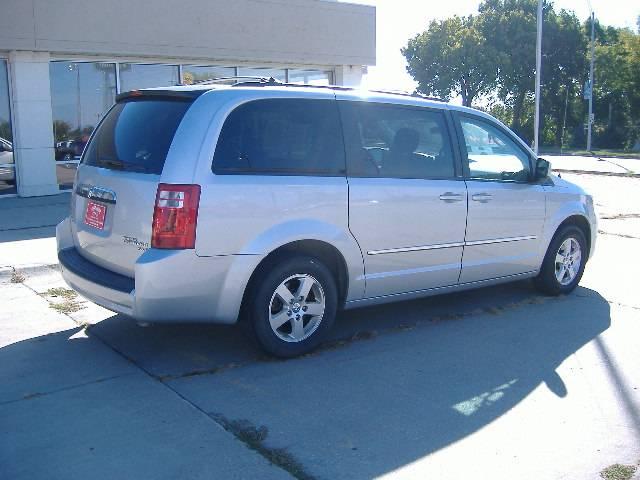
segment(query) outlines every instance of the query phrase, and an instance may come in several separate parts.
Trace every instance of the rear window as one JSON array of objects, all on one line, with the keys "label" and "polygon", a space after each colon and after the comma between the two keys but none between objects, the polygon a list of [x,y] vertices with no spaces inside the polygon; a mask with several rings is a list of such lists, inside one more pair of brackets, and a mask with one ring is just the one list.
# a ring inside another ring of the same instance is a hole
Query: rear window
[{"label": "rear window", "polygon": [[252,101],[239,106],[227,117],[220,134],[213,161],[213,171],[217,174],[315,175],[334,176],[342,176],[346,174],[344,146],[336,100],[294,99],[265,99]]},{"label": "rear window", "polygon": [[139,99],[117,103],[107,114],[87,147],[82,160],[83,164],[115,170],[128,171],[161,175],[168,151],[176,131],[185,113],[193,100],[173,99]]}]

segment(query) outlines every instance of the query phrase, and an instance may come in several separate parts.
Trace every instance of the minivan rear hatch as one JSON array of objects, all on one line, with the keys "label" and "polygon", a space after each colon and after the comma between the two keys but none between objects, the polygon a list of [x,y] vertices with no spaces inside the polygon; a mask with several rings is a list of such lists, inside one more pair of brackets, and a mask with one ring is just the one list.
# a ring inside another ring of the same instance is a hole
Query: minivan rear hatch
[{"label": "minivan rear hatch", "polygon": [[102,120],[85,149],[77,172],[71,207],[72,231],[76,248],[83,257],[105,268],[133,278],[136,259],[150,246],[155,196],[167,155],[177,129],[196,96],[193,92],[182,92],[150,90],[132,92],[119,96],[116,103]]}]

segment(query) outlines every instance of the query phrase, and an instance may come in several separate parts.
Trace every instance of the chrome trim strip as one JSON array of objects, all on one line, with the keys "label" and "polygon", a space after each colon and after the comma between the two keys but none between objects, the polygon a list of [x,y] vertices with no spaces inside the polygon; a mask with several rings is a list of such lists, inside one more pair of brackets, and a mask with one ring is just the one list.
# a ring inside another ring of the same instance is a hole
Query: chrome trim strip
[{"label": "chrome trim strip", "polygon": [[392,253],[398,253],[415,251],[430,250],[446,248],[460,247],[464,246],[464,242],[454,242],[456,243],[438,244],[421,246],[398,248],[368,251],[367,254],[370,255],[374,255]]},{"label": "chrome trim strip", "polygon": [[95,200],[111,204],[116,204],[116,193],[112,190],[101,187],[94,186],[83,184],[78,184],[76,187],[75,193],[80,196],[84,197],[90,200]]},{"label": "chrome trim strip", "polygon": [[534,235],[530,235],[530,236],[508,237],[496,239],[482,240],[477,241],[465,242],[465,246],[471,246],[488,244],[501,243],[528,240],[534,240],[538,237]]},{"label": "chrome trim strip", "polygon": [[519,241],[526,240],[534,240],[538,237],[534,235],[529,236],[509,237],[495,239],[474,241],[468,242],[458,242],[442,244],[437,244],[421,246],[407,247],[387,249],[367,251],[367,255],[375,255],[393,253],[398,253],[431,250],[456,247],[471,246]]},{"label": "chrome trim strip", "polygon": [[402,292],[372,297],[367,297],[360,299],[350,300],[345,303],[344,308],[348,309],[361,306],[374,305],[386,302],[387,299],[396,297],[405,299],[417,298],[442,293],[464,290],[477,286],[491,285],[506,282],[518,278],[525,278],[535,276],[539,271],[530,271],[521,273],[468,282],[406,292]]}]

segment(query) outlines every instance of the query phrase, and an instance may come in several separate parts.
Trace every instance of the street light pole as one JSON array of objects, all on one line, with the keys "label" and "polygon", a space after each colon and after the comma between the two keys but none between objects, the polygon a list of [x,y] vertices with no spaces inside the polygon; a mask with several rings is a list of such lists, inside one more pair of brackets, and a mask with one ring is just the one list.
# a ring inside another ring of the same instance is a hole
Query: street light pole
[{"label": "street light pole", "polygon": [[540,112],[540,91],[541,69],[541,60],[542,56],[541,52],[542,34],[543,10],[543,0],[538,0],[537,21],[536,57],[535,95],[535,109],[534,132],[534,150],[537,156],[538,155],[539,145],[539,134]]},{"label": "street light pole", "polygon": [[595,31],[594,27],[595,23],[595,18],[593,10],[591,16],[591,45],[589,81],[589,107],[588,105],[589,112],[587,122],[587,151],[591,151],[592,147],[592,134],[593,112],[593,104],[594,82],[594,51],[595,43],[594,41]]}]

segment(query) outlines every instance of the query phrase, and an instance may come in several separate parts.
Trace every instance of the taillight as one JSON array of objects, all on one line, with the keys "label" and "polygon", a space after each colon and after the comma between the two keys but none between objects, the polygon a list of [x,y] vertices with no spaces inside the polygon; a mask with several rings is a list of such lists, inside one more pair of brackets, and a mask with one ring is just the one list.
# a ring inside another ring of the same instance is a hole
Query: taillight
[{"label": "taillight", "polygon": [[169,249],[186,249],[195,248],[196,229],[200,192],[200,185],[158,184],[154,211],[151,244],[152,248]]}]

